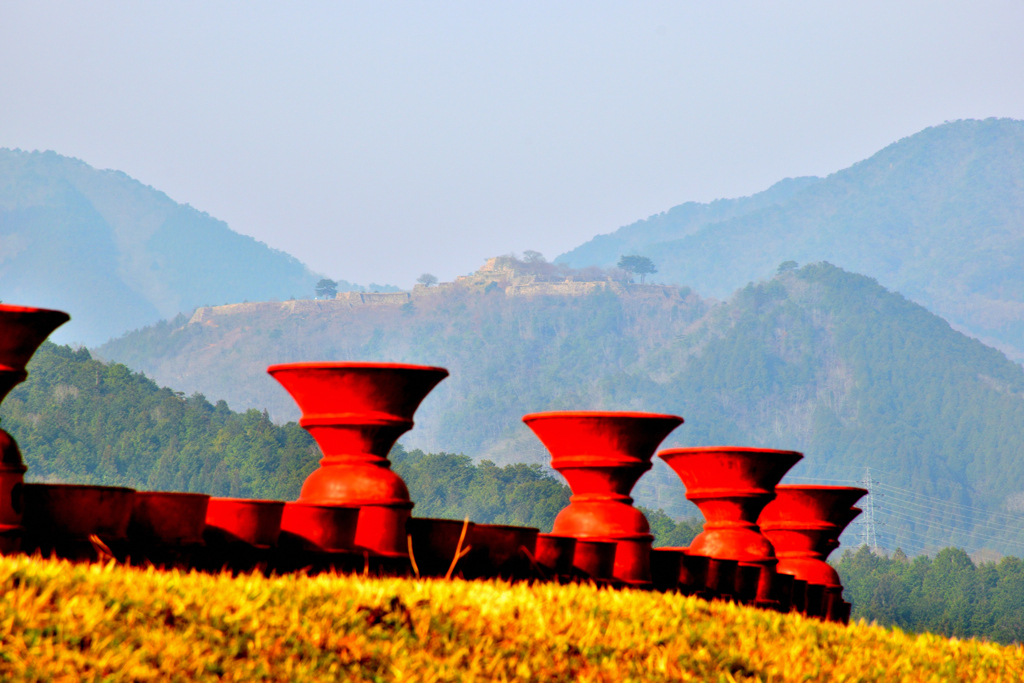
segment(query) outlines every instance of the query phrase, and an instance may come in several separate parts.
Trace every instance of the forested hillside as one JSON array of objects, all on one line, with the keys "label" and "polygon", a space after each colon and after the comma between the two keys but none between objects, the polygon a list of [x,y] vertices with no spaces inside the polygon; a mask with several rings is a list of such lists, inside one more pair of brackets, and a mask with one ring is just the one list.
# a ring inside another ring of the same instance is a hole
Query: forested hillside
[{"label": "forested hillside", "polygon": [[847,549],[836,564],[845,588],[844,597],[853,604],[852,618],[865,620],[914,632],[930,632],[963,639],[971,637],[1005,643],[1024,642],[1024,561],[1017,557],[1006,557],[997,562],[976,563],[961,549],[945,548],[932,557],[921,555],[912,560],[899,550],[890,556],[876,555],[866,545],[855,550]]},{"label": "forested hillside", "polygon": [[0,149],[0,300],[71,311],[73,320],[55,335],[57,339],[97,344],[124,332],[207,304],[312,296],[318,277],[293,257],[230,229],[225,223],[187,205],[178,204],[168,196],[117,171],[95,169],[81,161],[56,154]]},{"label": "forested hillside", "polygon": [[929,128],[892,144],[866,160],[777,197],[770,202],[739,204],[734,215],[713,211],[718,202],[707,205],[687,204],[592,240],[556,259],[574,267],[613,264],[620,254],[637,253],[651,258],[659,267],[658,282],[686,283],[704,296],[724,297],[753,280],[769,276],[782,261],[811,262],[825,260],[849,270],[869,275],[990,344],[1003,349],[1018,361],[1024,360],[1024,120],[992,119],[957,121]]},{"label": "forested hillside", "polygon": [[[329,301],[304,310],[268,304],[207,310],[192,324],[182,318],[129,335],[100,348],[101,355],[123,361],[178,389],[224,398],[236,408],[265,407],[277,421],[298,416],[291,399],[264,372],[269,363],[302,360],[388,360],[443,365],[453,373],[423,402],[415,428],[403,441],[409,448],[462,453],[501,464],[547,462],[543,447],[519,420],[524,413],[556,409],[633,409],[678,413],[687,419],[665,445],[740,444],[799,449],[808,455],[789,477],[850,481],[862,477],[868,465],[892,494],[876,504],[886,546],[916,552],[952,545],[1020,554],[1024,540],[1024,370],[994,350],[951,329],[945,321],[870,280],[824,263],[781,272],[772,280],[744,288],[725,304],[711,307],[691,292],[633,286],[623,296],[606,291],[584,296],[505,296],[500,287],[458,290],[397,305],[351,306]],[[694,513],[676,476],[660,464],[636,488],[639,503],[678,517]]]}]

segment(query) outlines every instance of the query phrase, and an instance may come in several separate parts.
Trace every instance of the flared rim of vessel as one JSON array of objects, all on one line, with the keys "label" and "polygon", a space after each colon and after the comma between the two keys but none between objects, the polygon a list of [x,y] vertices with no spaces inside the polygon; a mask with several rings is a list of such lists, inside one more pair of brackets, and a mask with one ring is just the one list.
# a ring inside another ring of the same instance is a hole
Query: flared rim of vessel
[{"label": "flared rim of vessel", "polygon": [[304,362],[275,364],[267,367],[267,372],[271,374],[282,371],[293,370],[340,369],[371,369],[394,370],[412,370],[436,372],[444,373],[445,377],[450,373],[444,367],[396,363],[356,362],[344,361],[324,361],[322,362]]},{"label": "flared rim of vessel", "polygon": [[795,455],[803,457],[801,452],[790,450],[771,449],[754,447],[730,446],[702,446],[698,447],[693,447],[673,448],[662,450],[658,452],[659,457],[667,455],[700,454],[698,453],[755,453],[776,454]]},{"label": "flared rim of vessel", "polygon": [[681,425],[685,420],[679,415],[629,411],[550,411],[526,414],[522,418],[523,423],[540,419],[563,418],[638,418],[659,419],[678,420]]}]

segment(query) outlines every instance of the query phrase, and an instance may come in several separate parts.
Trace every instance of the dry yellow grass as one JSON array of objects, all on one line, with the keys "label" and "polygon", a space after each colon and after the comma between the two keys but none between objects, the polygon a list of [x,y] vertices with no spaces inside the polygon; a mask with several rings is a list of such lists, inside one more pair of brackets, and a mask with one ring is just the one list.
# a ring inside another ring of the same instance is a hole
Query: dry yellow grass
[{"label": "dry yellow grass", "polygon": [[259,576],[202,575],[12,557],[0,558],[3,605],[0,617],[0,677],[6,680],[394,680],[398,681],[547,680],[618,681],[700,680],[721,681],[991,681],[1024,679],[1024,649],[978,642],[912,635],[862,624],[847,628],[806,619],[677,596],[633,591],[604,591],[590,586],[512,585],[497,582],[423,581],[337,576],[263,578]]}]

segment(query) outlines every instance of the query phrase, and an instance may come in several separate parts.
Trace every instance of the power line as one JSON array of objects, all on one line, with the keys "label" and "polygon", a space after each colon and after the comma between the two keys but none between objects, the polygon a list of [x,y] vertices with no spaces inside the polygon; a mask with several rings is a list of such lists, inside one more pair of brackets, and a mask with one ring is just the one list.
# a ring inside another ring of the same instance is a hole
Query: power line
[{"label": "power line", "polygon": [[[824,484],[858,484],[869,492],[860,505],[864,510],[863,516],[849,532],[860,536],[861,545],[867,545],[877,553],[881,542],[912,551],[953,545],[953,539],[974,547],[992,544],[1024,551],[1024,540],[1017,540],[1024,536],[1024,517],[952,502],[875,480],[872,475],[872,468],[866,468],[863,478],[858,481],[838,478],[788,477],[788,481]],[[892,530],[883,527],[888,526],[879,516],[897,523]],[[885,502],[877,501],[884,496]]]},{"label": "power line", "polygon": [[785,482],[803,482],[823,484],[827,485],[836,484],[860,484],[861,480],[840,479],[826,478],[802,477],[787,477]]},{"label": "power line", "polygon": [[864,479],[862,481],[862,488],[866,489],[868,493],[865,499],[864,515],[864,522],[862,540],[862,544],[872,548],[877,555],[878,549],[875,525],[874,508],[874,496],[872,490],[875,483],[872,479],[870,469],[866,467]]},{"label": "power line", "polygon": [[[1024,522],[1024,516],[960,503],[954,503],[946,499],[933,496],[916,491],[895,486],[891,484],[879,481],[877,484],[879,488],[886,490],[897,491],[904,494],[932,501],[938,504],[949,506],[955,506],[989,516],[1002,517],[1013,521]],[[786,481],[799,481],[844,484],[858,484],[861,480],[835,478],[815,477],[787,477]],[[898,474],[872,466],[871,470],[877,475],[881,475],[890,478],[899,478]],[[837,469],[854,470],[854,466],[832,465],[829,469]]]},{"label": "power line", "polygon": [[1024,526],[1018,523],[1016,525],[989,519],[980,519],[954,511],[946,510],[937,510],[933,507],[912,501],[893,497],[889,500],[895,500],[908,510],[912,510],[924,514],[929,514],[945,520],[970,525],[975,528],[980,527],[998,531],[1015,530],[1024,531]]},{"label": "power line", "polygon": [[983,515],[1002,517],[1015,521],[1020,522],[1024,521],[1020,515],[1016,515],[1009,513],[1005,513],[994,510],[989,510],[969,505],[957,503],[943,499],[931,496],[914,491],[893,486],[889,484],[879,483],[882,488],[898,492],[903,494],[925,499],[941,505],[953,506],[968,510],[975,511]]},{"label": "power line", "polygon": [[[930,529],[938,529],[949,532],[951,536],[955,534],[960,534],[967,537],[978,539],[984,541],[990,541],[1007,545],[1012,545],[1024,549],[1024,542],[1010,540],[1002,537],[985,534],[974,531],[969,531],[961,528],[940,523],[936,521],[918,517],[912,514],[903,514],[899,518],[903,520],[907,520],[921,524]],[[921,537],[926,535],[916,531]]]}]

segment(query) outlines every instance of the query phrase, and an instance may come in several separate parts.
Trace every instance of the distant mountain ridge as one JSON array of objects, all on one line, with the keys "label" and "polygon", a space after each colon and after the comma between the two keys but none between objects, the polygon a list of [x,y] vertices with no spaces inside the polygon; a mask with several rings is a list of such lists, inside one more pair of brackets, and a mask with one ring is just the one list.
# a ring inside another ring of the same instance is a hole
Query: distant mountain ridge
[{"label": "distant mountain ridge", "polygon": [[72,320],[55,338],[95,345],[124,332],[210,304],[312,295],[318,276],[293,257],[230,229],[227,224],[187,205],[178,204],[164,194],[117,171],[95,169],[84,162],[53,153],[0,149],[0,300],[63,309],[72,313]]},{"label": "distant mountain ridge", "polygon": [[613,233],[598,235],[582,245],[556,258],[556,263],[563,263],[575,267],[594,265],[611,268],[623,255],[644,251],[653,243],[672,240],[695,233],[706,225],[727,220],[769,207],[785,203],[798,193],[822,180],[813,176],[796,178],[788,178],[776,183],[766,190],[748,197],[729,199],[718,199],[706,204],[695,202],[688,202],[621,228]]},{"label": "distant mountain ridge", "polygon": [[[1019,362],[1024,360],[1024,121],[1004,119],[958,121],[932,127],[894,143],[865,160],[816,182],[810,181],[776,197],[763,193],[767,202],[734,205],[733,215],[715,216],[714,205],[685,205],[594,239],[556,259],[574,267],[609,265],[618,253],[637,252],[654,260],[659,269],[658,281],[685,283],[706,296],[724,297],[745,283],[771,276],[782,261],[814,262],[823,260],[875,278],[950,321],[954,326],[1000,349]],[[677,213],[698,217],[697,223],[685,220],[673,223],[671,217]]]}]

